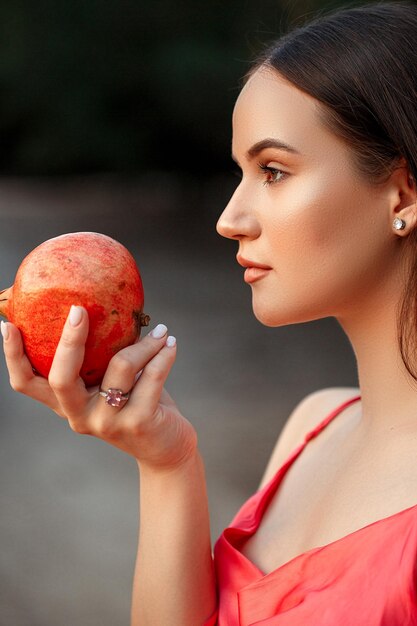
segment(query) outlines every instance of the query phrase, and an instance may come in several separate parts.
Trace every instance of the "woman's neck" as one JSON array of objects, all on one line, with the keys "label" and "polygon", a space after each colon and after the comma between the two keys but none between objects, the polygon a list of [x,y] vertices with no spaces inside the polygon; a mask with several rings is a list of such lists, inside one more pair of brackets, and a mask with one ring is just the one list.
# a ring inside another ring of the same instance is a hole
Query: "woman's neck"
[{"label": "woman's neck", "polygon": [[375,291],[361,301],[360,306],[355,307],[355,312],[336,318],[349,338],[357,360],[358,379],[361,395],[361,428],[375,435],[389,431],[417,432],[417,383],[408,372],[401,358],[397,330],[397,313],[396,308],[400,295],[394,287],[391,291],[384,289]]}]

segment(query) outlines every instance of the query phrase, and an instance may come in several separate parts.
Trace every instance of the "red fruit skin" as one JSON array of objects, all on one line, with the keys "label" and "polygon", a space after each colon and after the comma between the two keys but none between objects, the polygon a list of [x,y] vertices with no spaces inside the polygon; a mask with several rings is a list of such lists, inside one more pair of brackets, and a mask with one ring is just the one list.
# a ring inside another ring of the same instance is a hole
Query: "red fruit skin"
[{"label": "red fruit skin", "polygon": [[7,302],[6,315],[21,331],[27,356],[35,370],[44,377],[48,376],[56,349],[71,305],[81,305],[87,309],[89,317],[89,329],[84,360],[80,374],[87,387],[100,384],[110,360],[115,353],[136,341],[140,335],[144,296],[142,280],[134,259],[124,245],[101,233],[79,232],[65,234],[46,241],[33,250],[22,262],[17,272],[11,298]]}]

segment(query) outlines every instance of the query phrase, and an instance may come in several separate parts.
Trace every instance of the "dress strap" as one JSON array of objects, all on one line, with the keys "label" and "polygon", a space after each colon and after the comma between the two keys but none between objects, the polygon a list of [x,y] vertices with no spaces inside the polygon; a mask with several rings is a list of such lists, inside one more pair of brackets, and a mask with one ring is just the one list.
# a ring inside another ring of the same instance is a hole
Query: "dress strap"
[{"label": "dress strap", "polygon": [[[291,466],[306,447],[308,442],[318,434],[325,426],[348,406],[361,398],[361,395],[357,395],[343,402],[334,409],[312,430],[306,434],[303,441],[295,448],[284,462],[278,469],[269,482],[264,485],[263,489],[257,491],[245,504],[240,510],[238,515],[242,516],[248,512],[244,533],[246,537],[248,532],[253,533],[259,525],[263,515],[269,503],[278,489],[281,482],[284,476]],[[234,525],[237,515],[233,520],[230,526]]]},{"label": "dress strap", "polygon": [[345,408],[354,402],[361,399],[361,395],[359,394],[345,401],[332,410],[330,414],[325,417],[316,427],[305,435],[304,443],[306,443],[313,438],[326,427],[329,422],[333,420],[336,416],[340,414],[343,410]]}]

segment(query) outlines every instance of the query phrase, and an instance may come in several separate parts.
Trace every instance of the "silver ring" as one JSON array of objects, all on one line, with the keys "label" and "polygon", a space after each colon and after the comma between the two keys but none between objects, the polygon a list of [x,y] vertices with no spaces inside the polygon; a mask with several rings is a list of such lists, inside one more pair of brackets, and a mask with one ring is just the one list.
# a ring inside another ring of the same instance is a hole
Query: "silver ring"
[{"label": "silver ring", "polygon": [[115,407],[119,407],[123,405],[129,398],[130,392],[125,393],[120,389],[114,388],[110,388],[106,390],[106,391],[100,388],[99,391],[99,395],[104,396],[106,404]]}]

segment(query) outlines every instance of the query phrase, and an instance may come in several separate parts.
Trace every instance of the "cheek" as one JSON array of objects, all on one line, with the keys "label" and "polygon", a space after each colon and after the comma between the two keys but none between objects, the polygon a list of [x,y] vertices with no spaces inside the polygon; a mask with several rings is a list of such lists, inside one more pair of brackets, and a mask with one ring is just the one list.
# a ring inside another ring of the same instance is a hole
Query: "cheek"
[{"label": "cheek", "polygon": [[329,256],[336,259],[347,243],[355,237],[362,209],[351,189],[342,189],[336,185],[327,185],[325,180],[315,180],[305,179],[303,183],[288,187],[280,193],[278,203],[271,198],[269,210],[269,223],[265,231],[273,257],[291,271],[291,268],[302,268],[306,271],[317,268],[317,263],[321,266]]},{"label": "cheek", "polygon": [[308,321],[336,314],[345,302],[351,301],[382,269],[379,264],[381,257],[381,237],[375,236],[375,213],[369,205],[369,196],[351,186],[314,184],[310,181],[297,187],[297,193],[280,194],[280,206],[270,207],[269,222],[265,229],[270,261],[275,271],[264,282],[254,286],[253,295],[254,314],[264,323],[271,326]]}]

